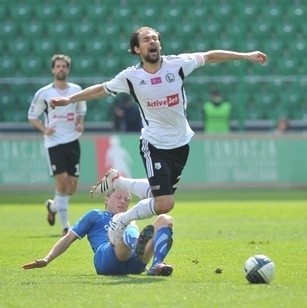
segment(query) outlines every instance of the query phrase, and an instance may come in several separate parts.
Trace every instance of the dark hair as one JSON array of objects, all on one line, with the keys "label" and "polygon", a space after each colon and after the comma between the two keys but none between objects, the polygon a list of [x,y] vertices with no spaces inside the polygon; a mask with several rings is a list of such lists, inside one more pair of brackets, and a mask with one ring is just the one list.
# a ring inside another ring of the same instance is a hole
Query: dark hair
[{"label": "dark hair", "polygon": [[146,30],[150,30],[156,32],[156,33],[158,36],[159,42],[160,40],[160,33],[156,30],[153,28],[146,26],[144,26],[133,32],[130,38],[130,47],[129,51],[132,55],[136,55],[137,54],[134,49],[134,47],[139,47],[139,35],[141,31]]},{"label": "dark hair", "polygon": [[52,56],[51,61],[51,67],[54,68],[55,64],[56,61],[59,60],[64,60],[66,63],[68,68],[70,68],[71,62],[71,58],[69,56],[61,54],[56,54]]}]

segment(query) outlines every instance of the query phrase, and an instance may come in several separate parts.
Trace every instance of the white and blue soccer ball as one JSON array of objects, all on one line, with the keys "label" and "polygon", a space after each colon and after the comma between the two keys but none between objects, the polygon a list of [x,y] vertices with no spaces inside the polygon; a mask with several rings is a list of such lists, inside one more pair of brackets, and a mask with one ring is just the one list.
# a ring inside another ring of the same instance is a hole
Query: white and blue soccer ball
[{"label": "white and blue soccer ball", "polygon": [[244,267],[245,275],[246,279],[251,283],[257,284],[264,283],[268,284],[269,283],[273,280],[275,273],[275,265],[272,260],[268,257],[264,255],[254,255],[246,260]]}]

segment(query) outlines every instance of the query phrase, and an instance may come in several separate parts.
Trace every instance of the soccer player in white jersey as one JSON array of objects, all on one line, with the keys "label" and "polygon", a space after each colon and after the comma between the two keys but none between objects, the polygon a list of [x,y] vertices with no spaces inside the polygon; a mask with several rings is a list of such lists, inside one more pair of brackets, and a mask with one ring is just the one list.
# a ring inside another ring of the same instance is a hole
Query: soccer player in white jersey
[{"label": "soccer player in white jersey", "polygon": [[140,151],[146,171],[148,180],[123,179],[116,170],[111,169],[101,181],[93,189],[93,194],[99,190],[103,193],[113,189],[123,188],[128,189],[134,194],[144,197],[137,205],[125,213],[115,216],[109,234],[111,241],[115,244],[121,237],[126,225],[133,220],[146,218],[171,211],[175,203],[173,195],[176,189],[189,154],[189,143],[194,134],[188,123],[186,116],[187,101],[183,83],[185,78],[196,69],[208,64],[236,60],[244,60],[261,64],[267,62],[267,55],[260,51],[246,52],[241,52],[222,50],[215,50],[166,56],[161,55],[160,33],[149,27],[141,27],[130,36],[130,54],[140,56],[140,63],[124,70],[109,81],[91,86],[76,94],[66,97],[58,97],[50,100],[50,106],[54,108],[76,102],[80,100],[90,100],[99,98],[109,94],[115,95],[121,92],[130,93],[138,105],[142,119],[143,125],[140,140]]},{"label": "soccer player in white jersey", "polygon": [[125,212],[128,208],[131,198],[131,194],[124,190],[118,190],[107,193],[105,197],[105,210],[98,209],[90,210],[73,225],[69,230],[66,236],[62,237],[51,249],[49,253],[43,259],[39,259],[24,265],[23,269],[31,269],[45,267],[53,260],[63,253],[73,242],[86,236],[94,253],[94,264],[97,274],[104,275],[114,275],[141,274],[145,269],[147,264],[152,260],[152,264],[147,270],[147,275],[154,276],[168,276],[172,274],[173,270],[172,266],[163,262],[172,247],[173,239],[173,221],[171,216],[166,214],[160,215],[154,220],[153,225],[146,226],[140,234],[136,223],[129,224],[125,229],[122,237],[115,247],[110,242],[108,235],[108,230],[112,222],[112,218],[114,214]]},{"label": "soccer player in white jersey", "polygon": [[[80,86],[76,84],[68,82],[67,77],[69,73],[71,64],[71,60],[69,56],[56,54],[51,59],[51,65],[52,73],[54,78],[53,82],[43,87],[36,92],[29,108],[28,113],[29,122],[39,131],[43,134],[50,174],[55,177],[55,189],[54,200],[50,199],[46,201],[46,205],[48,213],[47,219],[50,225],[55,225],[55,214],[58,213],[62,227],[62,235],[66,234],[69,227],[68,212],[69,198],[75,192],[77,188],[80,169],[80,149],[79,138],[82,134],[84,130],[84,118],[87,108],[85,100],[80,100],[76,103],[56,109],[52,109],[48,104],[51,98],[58,95],[65,96],[70,96],[82,90]],[[44,115],[44,124],[41,120],[42,115]]]}]

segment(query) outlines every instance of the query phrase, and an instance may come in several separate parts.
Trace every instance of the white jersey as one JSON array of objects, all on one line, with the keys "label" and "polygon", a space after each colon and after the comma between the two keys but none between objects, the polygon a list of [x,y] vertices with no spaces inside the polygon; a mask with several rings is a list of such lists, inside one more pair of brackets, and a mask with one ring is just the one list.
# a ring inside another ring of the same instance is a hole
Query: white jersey
[{"label": "white jersey", "polygon": [[113,79],[102,84],[106,92],[113,95],[116,95],[121,92],[130,93],[134,98],[139,107],[142,118],[143,126],[141,137],[157,148],[162,149],[172,149],[188,144],[194,134],[190,127],[186,118],[187,100],[183,85],[184,78],[190,74],[195,69],[204,65],[205,61],[202,55],[197,53],[183,54],[175,56],[162,56],[162,64],[160,69],[154,74],[146,72],[140,64],[126,69],[121,72]]},{"label": "white jersey", "polygon": [[[37,91],[31,103],[28,113],[28,119],[38,119],[43,113],[45,118],[45,127],[53,127],[56,131],[50,136],[44,135],[44,144],[46,148],[52,147],[57,145],[71,142],[79,138],[82,133],[76,130],[76,119],[78,115],[85,116],[87,109],[86,102],[84,101],[79,102],[65,106],[55,108],[55,109],[50,108],[49,103],[50,99],[54,97],[63,96],[63,92],[59,92],[59,90],[55,88],[53,82]],[[73,83],[68,83],[68,87],[65,91],[65,97],[81,91],[81,87]]]}]

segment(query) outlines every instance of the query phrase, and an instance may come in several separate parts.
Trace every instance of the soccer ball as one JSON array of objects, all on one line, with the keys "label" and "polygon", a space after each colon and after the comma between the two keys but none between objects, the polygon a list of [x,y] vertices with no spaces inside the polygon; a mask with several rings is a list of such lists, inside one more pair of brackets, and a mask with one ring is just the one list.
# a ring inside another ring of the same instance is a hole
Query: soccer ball
[{"label": "soccer ball", "polygon": [[262,283],[270,283],[274,277],[275,273],[275,265],[272,260],[268,257],[264,255],[255,255],[251,257],[245,262],[244,268],[245,274],[246,279],[251,283],[259,284]]}]

